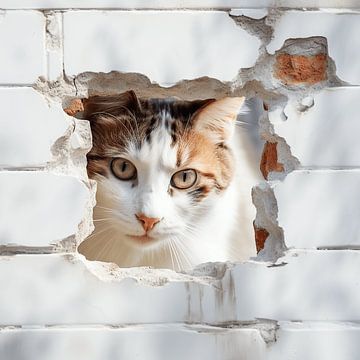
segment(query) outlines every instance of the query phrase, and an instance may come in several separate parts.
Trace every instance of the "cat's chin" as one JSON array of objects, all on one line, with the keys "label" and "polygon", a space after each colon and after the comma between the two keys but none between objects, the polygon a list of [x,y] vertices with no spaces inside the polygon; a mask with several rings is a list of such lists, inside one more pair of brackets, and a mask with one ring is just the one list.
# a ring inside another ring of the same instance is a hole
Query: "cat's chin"
[{"label": "cat's chin", "polygon": [[141,248],[148,248],[156,246],[164,239],[163,237],[147,235],[140,235],[142,236],[134,235],[126,235],[127,240],[128,244],[134,247]]}]

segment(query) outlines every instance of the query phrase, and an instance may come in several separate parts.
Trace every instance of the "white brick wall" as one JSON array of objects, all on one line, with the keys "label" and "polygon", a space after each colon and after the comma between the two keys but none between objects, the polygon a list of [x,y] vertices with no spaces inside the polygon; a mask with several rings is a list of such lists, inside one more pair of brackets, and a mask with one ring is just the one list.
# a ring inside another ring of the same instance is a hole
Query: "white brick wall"
[{"label": "white brick wall", "polygon": [[45,172],[29,171],[25,172],[13,171],[2,171],[0,175],[0,245],[41,246],[46,246],[74,235],[78,232],[78,227],[84,215],[88,192],[84,184],[77,179],[69,176],[57,175]]},{"label": "white brick wall", "polygon": [[359,186],[360,172],[356,170],[336,170],[296,171],[288,175],[284,181],[274,185],[274,192],[279,209],[278,218],[279,225],[285,230],[285,242],[288,247],[303,248],[332,247],[343,247],[360,246],[360,225],[358,221],[360,214],[359,200],[360,196]]},{"label": "white brick wall", "polygon": [[351,84],[360,84],[360,68],[354,65],[360,58],[360,39],[348,35],[359,31],[360,24],[358,20],[359,12],[349,13],[328,13],[325,11],[304,12],[298,11],[291,11],[281,16],[275,27],[274,38],[267,47],[268,51],[272,53],[281,47],[286,39],[293,38],[305,38],[315,36],[321,36],[326,38],[328,43],[329,55],[335,62],[337,69],[337,75],[343,80]]},{"label": "white brick wall", "polygon": [[299,160],[302,166],[307,167],[326,167],[330,168],[335,167],[358,167],[360,164],[360,143],[358,137],[359,122],[357,105],[360,100],[360,88],[356,87],[338,87],[325,89],[309,99],[306,99],[312,106],[304,111],[303,107],[297,101],[289,102],[283,110],[288,121],[281,120],[278,113],[278,109],[269,113],[269,118],[274,127],[275,132],[280,136],[286,139],[287,144],[290,146],[292,154]]},{"label": "white brick wall", "polygon": [[39,76],[45,76],[45,33],[44,28],[45,22],[45,18],[42,13],[35,11],[8,11],[0,14],[0,46],[2,50],[0,60],[0,83],[5,84],[31,84],[35,82]]},{"label": "white brick wall", "polygon": [[[357,65],[360,56],[357,36],[360,18],[358,2],[351,0],[301,0],[296,4],[287,0],[281,2],[282,8],[273,9],[277,4],[271,0],[247,1],[178,0],[162,1],[81,1],[2,0],[0,20],[0,247],[0,360],[57,359],[121,360],[204,359],[210,360],[327,359],[357,360],[359,351],[360,290],[357,271],[360,259],[359,192],[359,129],[358,109],[360,73]],[[73,99],[96,93],[120,92],[132,88],[144,95],[184,97],[188,99],[239,94],[249,97],[256,94],[269,110],[260,119],[261,133],[266,142],[277,143],[277,152],[264,157],[269,179],[254,190],[254,201],[257,208],[256,226],[269,234],[258,257],[239,264],[205,264],[186,274],[150,269],[120,269],[113,265],[85,261],[74,249],[92,230],[91,218],[95,187],[86,177],[86,153],[91,145],[88,122],[68,117],[61,109]],[[316,40],[303,40],[309,37],[326,37],[330,61],[315,63],[314,56],[321,48]],[[293,47],[281,48],[286,39],[295,39]],[[322,8],[316,11],[303,10],[299,7]]]},{"label": "white brick wall", "polygon": [[69,75],[75,75],[85,71],[104,72],[109,72],[113,70],[146,74],[151,81],[155,81],[164,86],[169,86],[183,79],[192,79],[204,76],[208,76],[224,81],[230,81],[235,77],[239,68],[253,66],[258,56],[259,40],[237,26],[225,12],[188,12],[174,11],[168,12],[138,11],[134,12],[110,11],[105,12],[81,11],[65,13],[64,18],[64,57],[65,73]]},{"label": "white brick wall", "polygon": [[71,131],[74,126],[72,118],[66,115],[59,104],[48,104],[41,95],[31,88],[26,88],[17,87],[13,88],[0,88],[0,126],[4,131],[0,131],[0,166],[3,167],[23,167],[42,166],[49,162],[54,158],[51,150],[56,140],[65,135],[67,131]]}]

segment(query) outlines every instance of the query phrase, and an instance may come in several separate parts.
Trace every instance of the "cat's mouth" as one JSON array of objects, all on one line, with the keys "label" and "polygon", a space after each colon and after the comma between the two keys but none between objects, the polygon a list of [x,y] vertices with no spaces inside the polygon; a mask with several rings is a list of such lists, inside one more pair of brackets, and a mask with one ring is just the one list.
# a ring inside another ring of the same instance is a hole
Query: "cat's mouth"
[{"label": "cat's mouth", "polygon": [[126,235],[133,240],[134,240],[139,243],[143,244],[147,244],[156,240],[157,239],[146,234],[142,235],[139,235],[141,236],[135,235]]}]

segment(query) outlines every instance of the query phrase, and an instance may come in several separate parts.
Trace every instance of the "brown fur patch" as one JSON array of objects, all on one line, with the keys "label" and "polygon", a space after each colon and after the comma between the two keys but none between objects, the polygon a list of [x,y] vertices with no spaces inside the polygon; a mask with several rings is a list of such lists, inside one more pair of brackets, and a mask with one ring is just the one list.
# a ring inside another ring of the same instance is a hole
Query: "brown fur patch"
[{"label": "brown fur patch", "polygon": [[102,175],[100,176],[108,177],[108,176],[110,169],[109,170],[110,159],[106,158],[98,158],[90,156],[88,156],[88,164],[87,169],[88,175],[91,179],[92,178],[97,174]]},{"label": "brown fur patch", "polygon": [[[153,130],[164,123],[164,131],[168,132],[172,138],[172,145],[178,144],[177,168],[194,168],[198,173],[198,180],[195,186],[187,191],[198,202],[213,190],[220,192],[226,189],[229,185],[233,175],[234,160],[231,150],[222,144],[215,143],[203,128],[202,132],[198,130],[195,122],[202,120],[196,114],[207,106],[216,103],[213,99],[188,102],[171,100],[149,100],[137,99],[133,92],[128,92],[117,96],[107,97],[96,96],[84,100],[84,117],[90,120],[93,139],[93,147],[88,155],[88,169],[89,177],[93,177],[97,174],[108,177],[111,158],[118,156],[126,150],[126,145],[130,142],[140,148],[145,141],[150,143]],[[163,114],[166,114],[166,119],[163,119]]]}]

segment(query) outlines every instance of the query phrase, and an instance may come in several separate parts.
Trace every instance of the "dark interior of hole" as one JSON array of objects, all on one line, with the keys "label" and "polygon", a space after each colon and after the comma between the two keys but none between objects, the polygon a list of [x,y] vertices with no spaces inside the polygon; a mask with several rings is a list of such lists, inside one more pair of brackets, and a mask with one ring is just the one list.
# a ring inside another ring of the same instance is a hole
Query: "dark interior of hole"
[{"label": "dark interior of hole", "polygon": [[[258,120],[263,111],[263,102],[257,98],[247,99],[244,104],[239,98],[225,98],[218,100],[202,100],[186,101],[170,98],[158,100],[138,98],[132,91],[113,96],[97,97],[75,101],[73,108],[66,109],[68,114],[90,120],[94,147],[88,154],[88,175],[97,182],[97,203],[94,209],[94,231],[77,249],[89,260],[97,260],[116,263],[121,267],[146,266],[184,270],[192,268],[200,263],[220,261],[242,261],[256,255],[256,249],[253,225],[255,210],[251,198],[251,188],[262,179],[259,166],[263,142],[260,138]],[[234,109],[240,109],[233,120]]]}]

